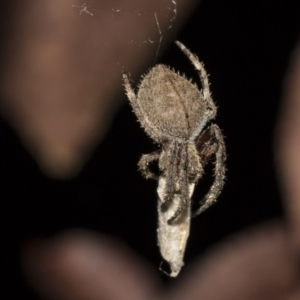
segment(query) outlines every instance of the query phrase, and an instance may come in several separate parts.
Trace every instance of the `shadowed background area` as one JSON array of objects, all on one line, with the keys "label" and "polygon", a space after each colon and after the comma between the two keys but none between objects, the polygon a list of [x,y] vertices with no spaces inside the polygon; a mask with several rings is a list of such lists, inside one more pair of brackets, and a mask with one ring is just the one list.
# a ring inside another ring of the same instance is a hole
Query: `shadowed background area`
[{"label": "shadowed background area", "polygon": [[[299,34],[299,14],[298,1],[224,1],[216,0],[196,2],[178,1],[176,18],[173,22],[172,1],[162,1],[158,4],[136,1],[124,2],[121,7],[110,1],[95,1],[87,3],[89,14],[81,11],[81,1],[39,1],[31,0],[24,3],[20,1],[1,1],[1,36],[0,104],[1,114],[0,129],[1,147],[0,151],[1,247],[2,299],[43,299],[28,286],[20,260],[22,246],[31,247],[41,239],[51,237],[66,230],[82,228],[113,236],[136,252],[150,264],[162,281],[167,281],[158,269],[161,260],[156,242],[156,182],[143,179],[136,166],[141,154],[153,151],[156,147],[139,126],[123,92],[121,78],[122,69],[130,72],[136,86],[141,75],[153,65],[158,50],[157,62],[169,65],[199,83],[196,73],[187,59],[172,42],[177,38],[203,61],[210,77],[212,95],[218,107],[217,123],[225,134],[228,155],[226,184],[217,204],[193,221],[185,259],[187,267],[182,272],[184,276],[194,259],[230,235],[260,222],[284,216],[276,177],[273,148],[275,126],[280,111],[285,77]],[[200,199],[211,183],[211,168],[207,168],[207,175],[198,185],[194,200]],[[158,18],[163,38],[161,47],[157,49],[159,37],[155,14]],[[270,243],[277,243],[278,236],[274,234]]]}]

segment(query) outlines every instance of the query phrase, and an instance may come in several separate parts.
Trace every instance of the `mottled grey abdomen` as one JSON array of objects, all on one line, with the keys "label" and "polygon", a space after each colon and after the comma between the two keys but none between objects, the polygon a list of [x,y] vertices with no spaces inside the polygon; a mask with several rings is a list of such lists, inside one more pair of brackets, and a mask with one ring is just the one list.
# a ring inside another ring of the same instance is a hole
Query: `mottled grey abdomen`
[{"label": "mottled grey abdomen", "polygon": [[186,79],[163,65],[157,65],[144,77],[138,91],[137,100],[140,108],[147,117],[150,123],[155,127],[160,129],[162,133],[168,134],[173,137],[177,137],[183,139],[188,139],[195,130],[200,122],[203,115],[206,110],[206,105],[202,95],[196,86]]}]

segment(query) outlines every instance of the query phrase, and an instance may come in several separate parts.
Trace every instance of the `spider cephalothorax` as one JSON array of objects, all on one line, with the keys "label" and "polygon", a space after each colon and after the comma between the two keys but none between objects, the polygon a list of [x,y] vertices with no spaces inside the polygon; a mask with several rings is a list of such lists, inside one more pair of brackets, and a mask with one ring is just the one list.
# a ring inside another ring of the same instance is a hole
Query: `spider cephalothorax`
[{"label": "spider cephalothorax", "polygon": [[[205,210],[215,202],[223,187],[225,175],[225,167],[224,163],[226,158],[223,136],[217,124],[210,124],[216,115],[216,107],[210,95],[208,78],[205,70],[198,58],[189,51],[184,45],[177,41],[176,43],[187,56],[199,73],[202,86],[202,90],[182,76],[176,73],[164,65],[155,65],[143,79],[136,95],[129,82],[127,75],[123,75],[126,92],[134,111],[147,134],[157,143],[161,144],[160,151],[149,154],[143,155],[138,164],[141,171],[145,177],[159,180],[158,192],[159,198],[159,213],[165,213],[168,225],[180,224],[186,220],[190,213],[191,198],[195,185],[203,174],[203,166],[214,153],[216,157],[215,172],[215,179],[207,194],[200,203],[200,207],[193,215],[197,215]],[[158,177],[149,170],[149,163],[158,160],[160,172]]]}]

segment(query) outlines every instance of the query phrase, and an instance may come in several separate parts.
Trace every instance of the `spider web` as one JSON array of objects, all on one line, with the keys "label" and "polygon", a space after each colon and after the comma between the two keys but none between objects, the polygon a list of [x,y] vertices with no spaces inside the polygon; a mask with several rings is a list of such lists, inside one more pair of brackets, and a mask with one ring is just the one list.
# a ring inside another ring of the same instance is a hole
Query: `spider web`
[{"label": "spider web", "polygon": [[[115,37],[122,34],[126,40],[124,51],[131,51],[132,47],[136,47],[141,48],[146,47],[150,49],[153,58],[152,61],[155,65],[160,55],[163,44],[168,42],[170,31],[174,31],[172,37],[176,36],[174,25],[178,15],[178,0],[164,0],[157,4],[146,1],[141,1],[113,2],[103,2],[99,0],[67,0],[70,6],[80,19],[81,25],[85,27],[89,36],[93,30],[91,26],[102,18],[108,18],[107,23],[112,23],[113,19],[113,24],[107,25],[107,28],[116,28]],[[125,18],[129,18],[129,22],[134,22],[137,28],[145,28],[144,34],[128,30],[122,26],[122,22]],[[102,37],[102,47],[110,47],[110,42],[108,38]],[[126,70],[126,65],[122,60],[120,56],[116,64]],[[149,35],[148,27],[156,27]],[[95,35],[95,39],[100,39]],[[89,28],[91,29],[89,33]]]}]

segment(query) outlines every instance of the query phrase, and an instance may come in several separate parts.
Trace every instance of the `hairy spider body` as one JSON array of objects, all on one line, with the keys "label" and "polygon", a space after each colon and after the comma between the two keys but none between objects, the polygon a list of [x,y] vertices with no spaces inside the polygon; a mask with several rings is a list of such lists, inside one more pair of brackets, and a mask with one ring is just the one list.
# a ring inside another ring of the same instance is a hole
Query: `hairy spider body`
[{"label": "hairy spider body", "polygon": [[[215,116],[215,105],[213,105],[208,113],[206,104],[201,93],[196,86],[186,79],[168,68],[166,65],[157,65],[151,69],[149,73],[144,78],[140,85],[137,97],[140,112],[142,113],[145,124],[141,122],[149,136],[158,143],[164,143],[170,141],[176,141],[183,144],[189,141],[193,143],[195,138],[199,133],[208,120]],[[201,118],[198,116],[204,116]]]},{"label": "hairy spider body", "polygon": [[[134,111],[147,134],[157,143],[162,145],[161,150],[150,154],[143,155],[138,164],[140,170],[145,177],[159,180],[157,192],[159,196],[159,227],[158,231],[159,243],[163,257],[170,263],[172,272],[170,276],[176,276],[183,265],[182,259],[189,231],[191,199],[195,185],[203,174],[203,167],[214,153],[216,157],[215,179],[208,193],[200,203],[200,207],[193,215],[197,215],[205,210],[215,202],[223,187],[225,175],[225,167],[224,163],[226,158],[223,136],[218,126],[214,124],[208,125],[216,117],[216,107],[210,95],[208,77],[203,66],[196,56],[191,53],[184,45],[177,41],[176,43],[187,56],[195,67],[199,74],[202,86],[201,91],[192,83],[183,76],[179,75],[164,65],[155,65],[143,79],[136,95],[129,82],[127,75],[123,75],[126,92]],[[159,176],[153,174],[149,168],[149,163],[158,160],[160,172]],[[178,258],[174,258],[174,250],[177,246],[177,254]]]}]

